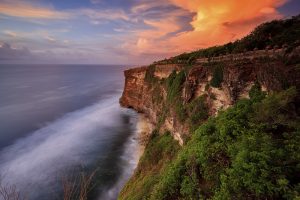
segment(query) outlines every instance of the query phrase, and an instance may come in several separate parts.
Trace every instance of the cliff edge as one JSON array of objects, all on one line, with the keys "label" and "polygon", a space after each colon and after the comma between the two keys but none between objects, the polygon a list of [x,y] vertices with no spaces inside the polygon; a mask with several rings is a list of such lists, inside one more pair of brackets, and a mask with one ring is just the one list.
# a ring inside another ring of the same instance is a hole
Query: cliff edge
[{"label": "cliff edge", "polygon": [[[153,64],[149,66],[129,69],[124,72],[125,76],[125,85],[123,93],[120,99],[120,104],[125,107],[132,108],[137,111],[145,114],[156,127],[158,125],[160,132],[170,131],[177,140],[183,145],[184,139],[189,133],[195,124],[197,125],[204,121],[210,116],[215,116],[220,110],[224,110],[233,105],[239,100],[243,98],[249,98],[249,90],[256,84],[260,85],[262,90],[269,94],[275,91],[280,91],[291,86],[297,86],[299,89],[299,72],[298,65],[292,62],[295,56],[300,55],[300,48],[298,47],[286,55],[285,49],[269,50],[264,50],[264,53],[252,51],[243,53],[242,55],[231,55],[232,59],[213,57],[210,62],[195,63],[191,65],[175,64]],[[192,103],[200,99],[203,103],[202,108],[203,116],[194,116]],[[177,86],[173,83],[177,78],[179,82]],[[189,121],[193,117],[193,124]],[[176,100],[171,99],[172,95]],[[182,76],[180,80],[180,72]]]},{"label": "cliff edge", "polygon": [[142,67],[125,70],[125,86],[120,102],[122,106],[134,109],[144,114],[155,127],[146,144],[145,150],[133,175],[120,192],[119,199],[134,200],[146,199],[155,200],[207,199],[218,200],[245,199],[253,200],[300,199],[300,60],[300,15],[289,19],[272,21],[261,25],[244,38],[235,42],[183,54]]}]

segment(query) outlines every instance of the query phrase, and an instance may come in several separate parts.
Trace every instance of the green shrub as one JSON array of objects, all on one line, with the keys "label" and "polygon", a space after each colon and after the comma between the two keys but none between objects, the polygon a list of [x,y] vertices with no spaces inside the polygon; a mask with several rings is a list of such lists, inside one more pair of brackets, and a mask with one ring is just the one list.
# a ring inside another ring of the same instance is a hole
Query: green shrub
[{"label": "green shrub", "polygon": [[150,84],[152,84],[157,81],[157,79],[154,75],[156,67],[154,66],[156,65],[151,65],[147,67],[145,75],[145,81],[149,83]]},{"label": "green shrub", "polygon": [[165,134],[161,135],[156,131],[154,131],[149,141],[141,158],[140,159],[139,164],[133,176],[126,184],[122,190],[119,195],[119,199],[138,200],[144,199],[148,199],[152,192],[154,187],[160,180],[160,175],[165,169],[168,164],[176,155],[180,147],[179,148],[178,142],[174,140],[170,133],[166,132]]},{"label": "green shrub", "polygon": [[206,101],[206,96],[203,95],[195,99],[187,105],[187,107],[189,118],[190,128],[191,126],[192,130],[196,127],[197,127],[207,119],[209,115],[208,112],[208,107]]},{"label": "green shrub", "polygon": [[177,116],[179,120],[179,121],[183,123],[187,118],[188,116],[186,112],[185,106],[181,104],[183,103],[179,102],[176,102],[175,107],[175,111]]},{"label": "green shrub", "polygon": [[223,82],[223,67],[219,65],[218,65],[214,67],[213,72],[213,76],[210,82],[210,84],[212,87],[216,87],[216,88],[220,87],[222,82]]},{"label": "green shrub", "polygon": [[169,76],[166,80],[167,93],[167,97],[168,107],[174,110],[180,122],[184,122],[185,121],[187,117],[185,108],[183,104],[182,95],[181,97],[182,91],[182,90],[185,80],[185,71],[183,70],[178,73],[174,70]]},{"label": "green shrub", "polygon": [[166,80],[166,82],[167,88],[171,88],[174,80],[175,79],[177,74],[176,70],[173,70],[171,74],[170,74]]},{"label": "green shrub", "polygon": [[163,97],[161,89],[161,85],[159,84],[155,84],[153,87],[152,98],[152,102],[157,105],[160,105],[163,101],[164,100]]},{"label": "green shrub", "polygon": [[175,101],[181,101],[181,93],[184,81],[185,81],[185,73],[183,70],[176,74],[176,78],[174,72],[170,74],[169,78],[167,80],[167,98],[168,102],[172,103]]},{"label": "green shrub", "polygon": [[257,80],[251,88],[249,92],[249,96],[251,100],[256,101],[260,101],[265,98],[266,94],[266,93],[261,91],[261,87],[259,83],[258,84]]},{"label": "green shrub", "polygon": [[287,90],[279,93],[275,93],[265,98],[255,98],[242,100],[232,107],[222,112],[216,117],[210,119],[199,127],[192,136],[191,140],[179,151],[178,156],[174,157],[160,174],[147,199],[157,200],[170,199],[246,199],[290,199],[296,199],[300,197],[300,178],[299,174],[300,166],[300,132],[299,117],[295,111],[295,103],[297,94],[295,88],[291,88]]}]

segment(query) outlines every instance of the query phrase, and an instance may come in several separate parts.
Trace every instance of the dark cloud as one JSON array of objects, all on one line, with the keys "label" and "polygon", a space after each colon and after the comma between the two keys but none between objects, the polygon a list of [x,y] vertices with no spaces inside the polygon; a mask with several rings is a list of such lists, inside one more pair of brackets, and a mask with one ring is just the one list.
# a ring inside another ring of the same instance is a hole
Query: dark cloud
[{"label": "dark cloud", "polygon": [[15,60],[13,61],[20,60],[28,60],[32,58],[32,55],[30,51],[26,48],[25,47],[21,48],[12,48],[10,44],[6,43],[2,43],[4,44],[0,45],[0,61]]},{"label": "dark cloud", "polygon": [[287,2],[287,3],[280,7],[278,10],[282,13],[287,17],[289,17],[294,16],[299,14],[300,10],[300,5],[299,0],[290,0],[288,1]]}]

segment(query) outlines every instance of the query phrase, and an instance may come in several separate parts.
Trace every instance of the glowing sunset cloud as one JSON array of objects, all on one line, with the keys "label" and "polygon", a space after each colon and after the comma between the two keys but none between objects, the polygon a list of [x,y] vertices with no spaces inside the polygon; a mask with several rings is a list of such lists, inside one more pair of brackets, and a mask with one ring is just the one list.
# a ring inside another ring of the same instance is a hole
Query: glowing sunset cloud
[{"label": "glowing sunset cloud", "polygon": [[175,27],[178,27],[175,20],[162,20],[154,22],[151,24],[155,29],[155,31],[145,31],[139,34],[138,32],[139,40],[152,41],[152,45],[143,46],[137,45],[140,51],[145,47],[144,51],[152,52],[153,51],[164,49],[172,54],[195,49],[221,44],[241,38],[247,34],[258,25],[266,21],[284,17],[276,10],[287,1],[283,0],[271,0],[261,1],[251,0],[247,1],[231,0],[224,1],[222,0],[195,0],[191,1],[181,0],[171,0],[172,4],[178,6],[195,14],[190,23],[194,30],[179,33],[176,35],[165,40],[157,42],[153,41],[154,36],[166,35],[169,33],[173,32]]},{"label": "glowing sunset cloud", "polygon": [[204,46],[208,46],[231,41],[240,38],[251,31],[256,26],[262,22],[282,17],[282,15],[277,12],[277,8],[285,3],[287,0],[268,0],[262,1],[250,0],[246,1],[230,0],[225,1],[219,0],[194,1],[172,0],[174,4],[196,13],[196,15],[191,23],[195,30],[188,37],[195,39],[195,35],[201,37],[197,41]]}]

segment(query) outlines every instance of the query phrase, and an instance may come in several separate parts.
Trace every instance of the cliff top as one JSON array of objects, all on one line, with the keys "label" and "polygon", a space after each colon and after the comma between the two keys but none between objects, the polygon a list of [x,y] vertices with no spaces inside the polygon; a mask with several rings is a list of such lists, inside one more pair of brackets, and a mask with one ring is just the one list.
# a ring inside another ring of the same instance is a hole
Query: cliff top
[{"label": "cliff top", "polygon": [[190,64],[195,63],[197,59],[202,58],[216,57],[222,55],[242,53],[248,51],[260,50],[277,49],[284,48],[288,52],[292,51],[296,47],[300,45],[300,15],[298,15],[288,19],[276,20],[269,22],[264,23],[255,28],[250,34],[241,39],[234,42],[230,42],[226,44],[197,50],[189,53],[184,53],[177,56],[166,59],[159,61],[153,63],[155,64],[164,64],[181,63]]}]

